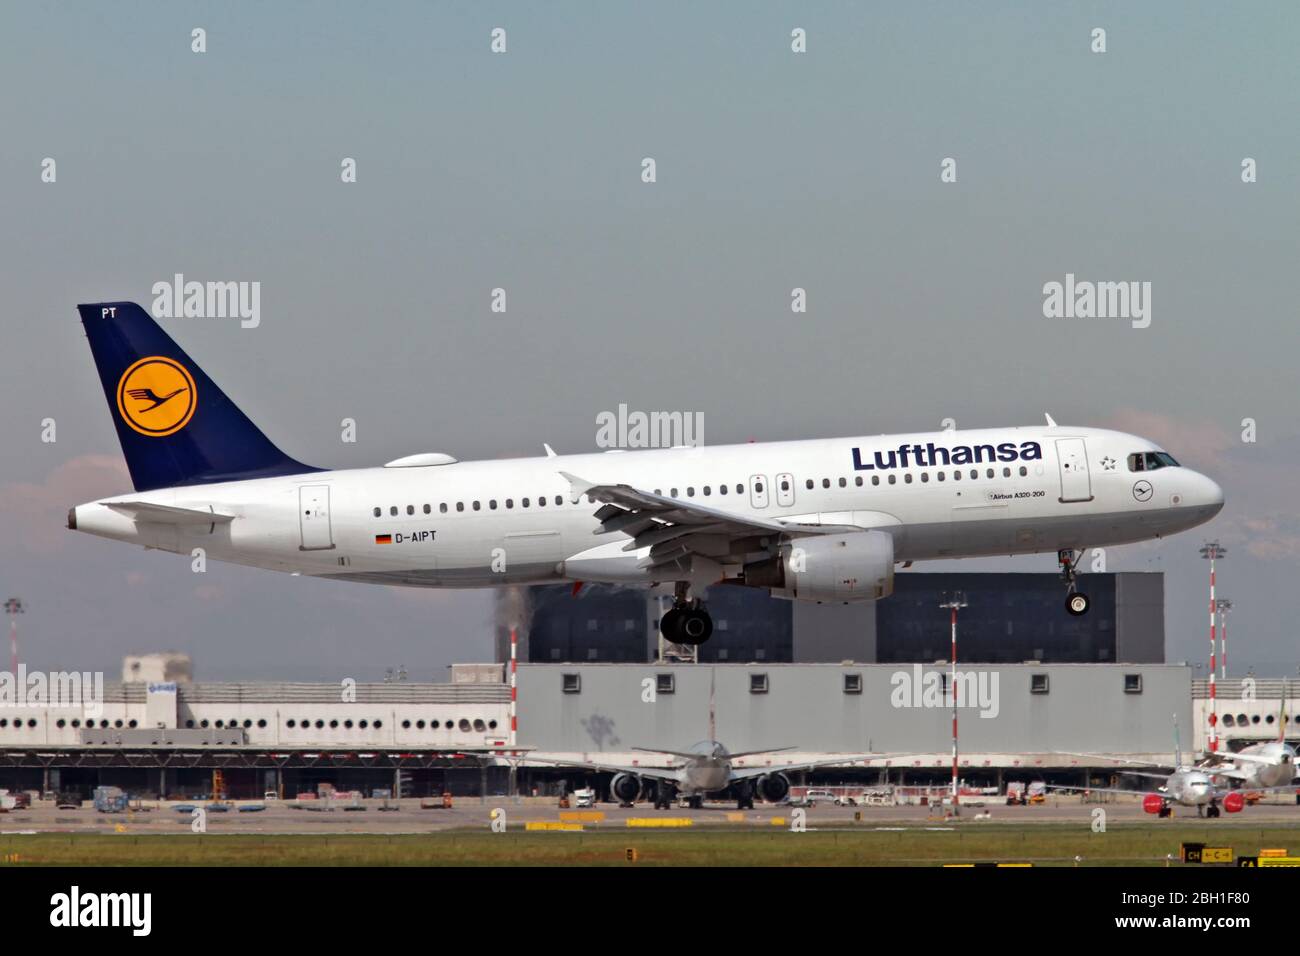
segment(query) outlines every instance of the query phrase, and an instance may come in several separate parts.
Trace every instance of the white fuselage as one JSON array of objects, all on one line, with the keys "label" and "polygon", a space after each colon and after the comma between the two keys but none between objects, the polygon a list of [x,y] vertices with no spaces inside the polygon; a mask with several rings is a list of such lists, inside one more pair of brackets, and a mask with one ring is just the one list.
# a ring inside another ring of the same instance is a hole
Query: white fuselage
[{"label": "white fuselage", "polygon": [[[1053,426],[666,449],[314,472],[284,477],[186,486],[108,498],[76,507],[69,523],[80,531],[188,555],[198,547],[211,559],[283,571],[386,584],[464,588],[568,580],[652,583],[652,572],[637,566],[646,551],[622,551],[629,538],[620,532],[598,536],[597,503],[575,494],[563,472],[598,485],[622,484],[741,516],[883,530],[894,536],[894,561],[1035,553],[1136,542],[1179,532],[1207,521],[1222,508],[1223,492],[1210,478],[1177,464],[1131,471],[1131,457],[1160,451],[1146,439],[1113,431]],[[112,502],[134,502],[216,512],[228,520],[208,523],[154,521],[113,511]]]},{"label": "white fuselage", "polygon": [[[1240,753],[1259,760],[1237,760],[1234,766],[1245,774],[1240,778],[1244,789],[1258,788],[1263,789],[1287,786],[1294,781],[1296,769],[1296,751],[1292,746],[1278,740],[1246,746]],[[1225,758],[1231,763],[1233,754],[1226,754]]]}]

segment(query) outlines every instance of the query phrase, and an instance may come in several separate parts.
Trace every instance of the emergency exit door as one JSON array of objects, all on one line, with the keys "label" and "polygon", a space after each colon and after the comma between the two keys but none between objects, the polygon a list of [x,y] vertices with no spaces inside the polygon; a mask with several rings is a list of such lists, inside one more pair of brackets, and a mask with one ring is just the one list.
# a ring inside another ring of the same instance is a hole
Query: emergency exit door
[{"label": "emergency exit door", "polygon": [[308,485],[300,487],[299,514],[301,539],[300,550],[324,550],[333,548],[328,485]]},{"label": "emergency exit door", "polygon": [[1090,475],[1084,438],[1073,439],[1057,439],[1056,445],[1061,485],[1060,502],[1091,501]]}]

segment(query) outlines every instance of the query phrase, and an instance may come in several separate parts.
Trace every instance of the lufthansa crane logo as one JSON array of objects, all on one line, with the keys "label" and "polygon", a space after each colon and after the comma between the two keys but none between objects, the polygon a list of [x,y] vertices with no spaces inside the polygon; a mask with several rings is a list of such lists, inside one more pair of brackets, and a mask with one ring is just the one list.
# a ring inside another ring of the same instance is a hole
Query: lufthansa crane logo
[{"label": "lufthansa crane logo", "polygon": [[122,375],[117,388],[117,407],[123,420],[136,432],[151,437],[161,437],[173,434],[183,428],[191,420],[196,404],[195,382],[189,371],[175,360],[160,356],[151,356],[136,361]]}]

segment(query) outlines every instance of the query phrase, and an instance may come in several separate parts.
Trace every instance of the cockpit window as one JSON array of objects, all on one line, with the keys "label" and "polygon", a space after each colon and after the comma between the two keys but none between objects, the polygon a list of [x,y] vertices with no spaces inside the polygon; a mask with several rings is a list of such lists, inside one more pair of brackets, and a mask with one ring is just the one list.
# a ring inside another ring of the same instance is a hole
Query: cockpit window
[{"label": "cockpit window", "polygon": [[1127,458],[1129,470],[1134,472],[1151,471],[1166,467],[1177,467],[1179,463],[1170,455],[1164,452],[1131,453]]}]

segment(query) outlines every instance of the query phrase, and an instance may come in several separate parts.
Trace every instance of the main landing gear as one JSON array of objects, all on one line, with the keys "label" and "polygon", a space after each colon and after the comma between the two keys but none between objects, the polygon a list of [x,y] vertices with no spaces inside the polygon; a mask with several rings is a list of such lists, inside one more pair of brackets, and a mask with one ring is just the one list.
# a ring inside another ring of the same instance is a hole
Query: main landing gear
[{"label": "main landing gear", "polygon": [[713,623],[711,617],[700,601],[689,597],[689,585],[684,582],[677,582],[673,607],[662,616],[660,623],[660,629],[665,639],[673,643],[685,645],[700,645],[709,639],[713,630]]},{"label": "main landing gear", "polygon": [[1067,586],[1067,592],[1065,604],[1067,612],[1073,616],[1081,616],[1087,613],[1090,607],[1090,600],[1088,596],[1077,590],[1076,580],[1077,574],[1077,565],[1084,555],[1082,550],[1077,552],[1072,549],[1058,550],[1058,561],[1062,570],[1062,578]]}]

